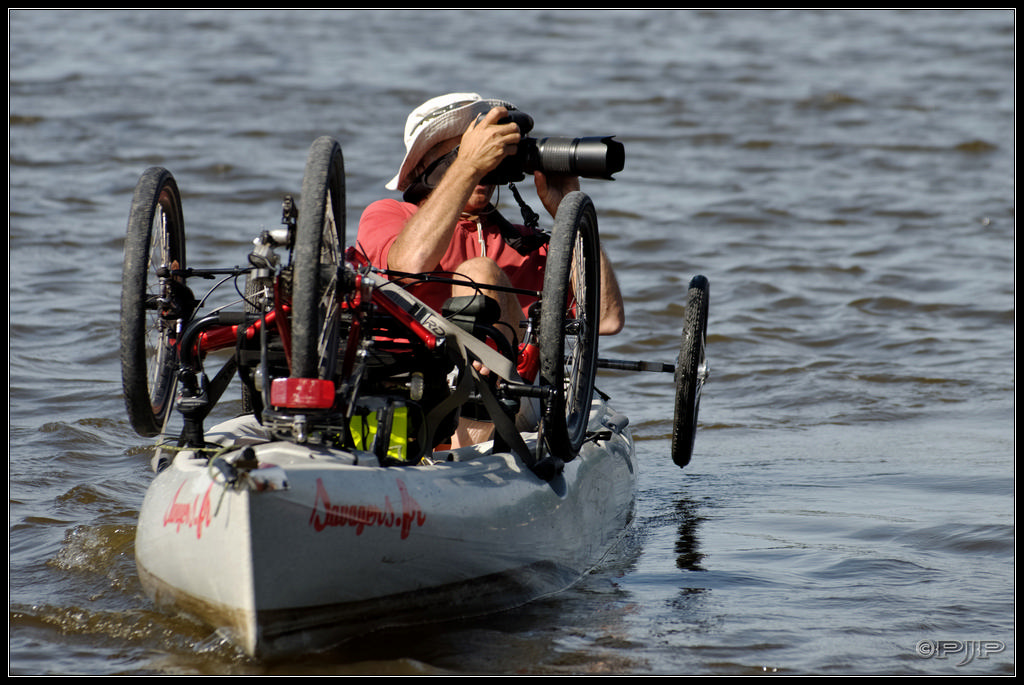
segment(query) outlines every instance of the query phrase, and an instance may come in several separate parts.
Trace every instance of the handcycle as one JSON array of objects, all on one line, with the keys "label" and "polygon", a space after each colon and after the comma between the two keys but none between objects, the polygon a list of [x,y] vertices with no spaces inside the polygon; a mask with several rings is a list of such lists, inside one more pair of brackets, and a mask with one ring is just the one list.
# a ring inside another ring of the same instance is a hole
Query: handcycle
[{"label": "handcycle", "polygon": [[[413,465],[446,441],[464,411],[493,420],[495,448],[511,450],[544,480],[555,477],[589,437],[589,418],[598,368],[674,373],[676,390],[671,456],[681,468],[691,460],[701,392],[706,377],[707,279],[699,275],[691,280],[679,356],[676,365],[602,359],[598,355],[599,244],[596,211],[589,197],[579,192],[568,195],[558,209],[549,238],[547,265],[542,291],[510,290],[535,297],[517,350],[496,326],[497,316],[483,295],[489,287],[477,285],[478,295],[450,300],[442,313],[429,309],[403,286],[425,280],[454,282],[451,274],[403,274],[375,268],[353,247],[346,247],[344,162],[340,145],[330,137],[320,137],[310,147],[298,201],[284,197],[280,229],[261,231],[244,267],[196,268],[188,265],[181,195],[173,174],[160,166],[147,169],[139,179],[132,201],[125,244],[120,333],[123,390],[130,424],[142,437],[165,435],[173,408],[181,414],[183,424],[177,447],[204,448],[204,421],[236,377],[242,385],[243,406],[276,439],[371,451],[387,465]],[[204,314],[210,291],[233,282],[242,309],[219,308]],[[204,367],[212,352],[227,350],[231,354],[211,378]],[[537,439],[530,449],[516,424],[530,414]],[[204,296],[196,297],[196,283],[217,281]],[[473,362],[484,364],[492,373],[482,376]]]}]

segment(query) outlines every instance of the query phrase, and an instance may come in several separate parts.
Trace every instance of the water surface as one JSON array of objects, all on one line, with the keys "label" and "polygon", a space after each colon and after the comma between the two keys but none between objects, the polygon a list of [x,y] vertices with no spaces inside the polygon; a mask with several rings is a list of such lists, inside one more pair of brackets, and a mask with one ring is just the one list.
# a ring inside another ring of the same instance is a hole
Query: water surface
[{"label": "water surface", "polygon": [[[9,563],[9,670],[17,674],[629,673],[634,674],[1009,674],[1014,672],[1014,199],[1014,13],[1010,11],[587,11],[534,9],[510,11],[244,11],[9,11]],[[682,472],[669,461],[671,379],[658,374],[604,373],[598,384],[632,420],[642,466],[635,524],[616,553],[572,590],[498,617],[359,641],[335,652],[281,664],[252,663],[200,624],[156,610],[140,589],[132,557],[135,520],[150,474],[148,445],[127,424],[120,393],[117,336],[122,241],[135,180],[151,164],[171,168],[183,190],[190,262],[198,267],[240,264],[255,233],[278,222],[282,195],[297,192],[307,149],[315,136],[333,134],[345,149],[351,233],[362,207],[381,196],[402,155],[400,132],[411,107],[453,89],[507,98],[534,116],[537,135],[614,134],[627,145],[627,167],[614,183],[585,183],[599,210],[602,236],[627,295],[629,328],[602,343],[603,356],[671,362],[678,348],[686,282],[698,272],[711,279],[710,366],[694,462]],[[965,649],[928,655],[927,646],[942,642]],[[966,661],[968,645],[991,646]]]}]

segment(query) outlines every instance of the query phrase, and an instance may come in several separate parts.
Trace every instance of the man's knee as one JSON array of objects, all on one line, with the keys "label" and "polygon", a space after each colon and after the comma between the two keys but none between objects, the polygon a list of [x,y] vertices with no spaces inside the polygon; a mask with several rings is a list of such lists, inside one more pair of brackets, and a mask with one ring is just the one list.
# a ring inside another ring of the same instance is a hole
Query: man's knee
[{"label": "man's knee", "polygon": [[500,319],[513,349],[518,345],[520,324],[523,319],[523,313],[517,297],[510,292],[485,288],[488,286],[511,287],[512,283],[507,275],[494,260],[486,257],[473,257],[462,263],[456,273],[456,280],[467,280],[466,285],[453,284],[451,295],[455,297],[483,294],[497,302],[501,312]]},{"label": "man's knee", "polygon": [[494,260],[487,257],[474,257],[463,262],[456,271],[456,276],[461,277],[473,283],[483,283],[493,285],[505,285],[509,279],[501,268]]}]

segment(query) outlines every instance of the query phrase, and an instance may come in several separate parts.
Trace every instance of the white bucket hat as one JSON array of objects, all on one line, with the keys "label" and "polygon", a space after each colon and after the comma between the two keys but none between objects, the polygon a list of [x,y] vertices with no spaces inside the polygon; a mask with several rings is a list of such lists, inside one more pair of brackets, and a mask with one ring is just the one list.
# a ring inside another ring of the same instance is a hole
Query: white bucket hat
[{"label": "white bucket hat", "polygon": [[407,152],[397,175],[385,185],[387,189],[404,191],[410,184],[408,176],[420,161],[425,153],[435,145],[445,140],[461,136],[475,119],[495,107],[502,106],[512,110],[516,107],[505,101],[493,99],[484,99],[476,93],[452,93],[433,98],[416,108],[407,118],[404,135],[404,141]]}]

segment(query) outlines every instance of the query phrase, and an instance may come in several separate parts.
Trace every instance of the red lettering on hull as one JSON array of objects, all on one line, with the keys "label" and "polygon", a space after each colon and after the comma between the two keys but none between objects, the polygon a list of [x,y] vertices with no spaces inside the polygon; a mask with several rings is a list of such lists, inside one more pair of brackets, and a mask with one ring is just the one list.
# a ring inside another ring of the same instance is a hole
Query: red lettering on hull
[{"label": "red lettering on hull", "polygon": [[385,496],[382,506],[362,504],[356,505],[332,504],[322,480],[318,478],[316,496],[309,520],[310,525],[318,532],[330,527],[354,527],[356,535],[361,535],[367,527],[400,528],[400,539],[407,539],[413,526],[423,526],[426,516],[416,501],[409,493],[403,481],[399,479],[396,482],[400,495],[400,509],[396,511],[389,496]]},{"label": "red lettering on hull", "polygon": [[181,531],[182,526],[195,529],[197,539],[201,539],[204,526],[208,528],[212,521],[210,495],[212,483],[207,489],[203,495],[195,497],[192,502],[179,502],[178,499],[184,484],[179,487],[164,514],[163,527],[174,526],[176,533]]}]

